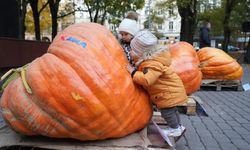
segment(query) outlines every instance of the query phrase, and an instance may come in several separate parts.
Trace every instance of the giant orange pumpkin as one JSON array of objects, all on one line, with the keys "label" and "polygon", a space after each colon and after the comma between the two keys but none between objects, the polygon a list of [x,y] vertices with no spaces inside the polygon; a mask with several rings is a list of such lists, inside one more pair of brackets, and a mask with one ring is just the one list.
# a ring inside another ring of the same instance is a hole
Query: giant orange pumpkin
[{"label": "giant orange pumpkin", "polygon": [[86,23],[82,24],[76,24],[67,28],[56,37],[50,46],[47,53],[31,62],[26,69],[24,76],[31,90],[28,94],[20,77],[13,79],[5,89],[1,99],[1,104],[3,116],[15,131],[28,135],[41,135],[59,138],[72,138],[82,140],[91,140],[111,138],[124,136],[134,132],[144,127],[150,119],[152,114],[152,110],[147,96],[143,90],[133,84],[130,74],[126,70],[125,65],[128,63],[121,47],[113,35],[106,29],[100,25],[92,23]]},{"label": "giant orange pumpkin", "polygon": [[199,64],[199,60],[195,50],[193,47],[193,46],[186,42],[179,42],[169,46],[172,60],[170,68],[171,67],[179,76],[181,78],[186,90],[187,94],[191,94],[199,89],[200,87],[202,76],[202,74],[199,68],[198,69]]},{"label": "giant orange pumpkin", "polygon": [[222,50],[216,48],[206,47],[201,49],[198,52],[198,56],[201,63],[200,67],[203,74],[203,78],[206,79],[226,79],[230,80],[241,79],[242,75],[243,75],[243,71],[242,67],[238,64],[236,60],[235,60],[227,54]]}]

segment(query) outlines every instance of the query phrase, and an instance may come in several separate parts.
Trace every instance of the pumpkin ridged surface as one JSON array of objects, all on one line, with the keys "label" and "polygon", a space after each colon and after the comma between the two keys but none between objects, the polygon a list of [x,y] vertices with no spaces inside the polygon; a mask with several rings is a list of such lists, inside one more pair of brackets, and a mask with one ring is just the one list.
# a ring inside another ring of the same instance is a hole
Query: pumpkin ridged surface
[{"label": "pumpkin ridged surface", "polygon": [[222,50],[216,48],[207,47],[200,49],[198,52],[198,56],[200,60],[201,64],[201,70],[203,74],[203,79],[223,79],[232,80],[241,79],[241,78],[243,74],[243,70],[239,63],[227,54]]},{"label": "pumpkin ridged surface", "polygon": [[[27,81],[32,90],[32,94],[28,94],[23,86],[20,78],[13,80],[4,91],[1,101],[1,105],[3,110],[3,116],[12,127],[15,130],[21,133],[29,135],[41,135],[60,138],[72,138],[82,140],[92,140],[121,137],[134,132],[144,127],[150,119],[152,114],[152,109],[147,95],[144,90],[134,84],[124,65],[128,63],[121,47],[113,35],[101,25],[90,23],[74,24],[67,28],[56,37],[50,46],[47,53],[36,59],[27,67],[26,76]],[[85,41],[85,47],[80,44]],[[10,116],[10,112],[15,115]]]},{"label": "pumpkin ridged surface", "polygon": [[195,50],[194,50],[193,46],[186,42],[177,42],[169,47],[171,55],[172,62],[170,67],[176,72],[181,79],[185,87],[187,94],[191,94],[198,90],[200,87],[202,78],[202,74],[199,68],[198,67],[199,63],[200,63],[197,55]]}]

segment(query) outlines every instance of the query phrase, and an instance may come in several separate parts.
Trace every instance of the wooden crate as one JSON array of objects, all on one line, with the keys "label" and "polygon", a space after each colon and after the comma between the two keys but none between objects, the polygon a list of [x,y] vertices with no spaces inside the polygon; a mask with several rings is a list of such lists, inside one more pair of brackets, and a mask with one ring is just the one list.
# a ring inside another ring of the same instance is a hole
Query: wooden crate
[{"label": "wooden crate", "polygon": [[188,96],[188,99],[186,103],[179,105],[177,106],[179,107],[183,107],[184,108],[187,115],[196,115],[196,102],[195,97],[191,96]]},{"label": "wooden crate", "polygon": [[213,88],[217,91],[222,91],[223,89],[232,90],[243,91],[242,83],[241,80],[202,80],[201,89],[207,88],[210,87],[212,87],[209,89]]},{"label": "wooden crate", "polygon": [[[188,96],[188,98],[187,102],[179,105],[177,107],[180,113],[184,113],[188,115],[196,115],[196,105],[197,107],[196,101],[196,97],[194,96]],[[155,105],[154,108],[154,113],[159,112],[160,114],[160,110],[157,109]]]}]

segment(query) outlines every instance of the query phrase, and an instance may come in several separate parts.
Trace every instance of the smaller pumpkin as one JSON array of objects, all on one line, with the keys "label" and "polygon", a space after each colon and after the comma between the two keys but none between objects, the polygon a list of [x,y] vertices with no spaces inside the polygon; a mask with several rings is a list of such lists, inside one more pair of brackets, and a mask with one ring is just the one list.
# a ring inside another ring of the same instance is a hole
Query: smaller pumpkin
[{"label": "smaller pumpkin", "polygon": [[198,56],[201,63],[200,66],[201,70],[203,74],[203,79],[221,79],[234,80],[241,79],[243,74],[243,70],[239,63],[234,59],[222,50],[216,48],[206,47],[201,49],[198,52]]},{"label": "smaller pumpkin", "polygon": [[199,63],[199,59],[193,46],[186,42],[179,42],[174,44],[169,47],[171,55],[172,62],[170,67],[178,74],[182,81],[185,87],[186,91],[187,94],[191,94],[196,91],[200,88],[202,78],[202,74],[199,68],[198,68],[200,61]]}]

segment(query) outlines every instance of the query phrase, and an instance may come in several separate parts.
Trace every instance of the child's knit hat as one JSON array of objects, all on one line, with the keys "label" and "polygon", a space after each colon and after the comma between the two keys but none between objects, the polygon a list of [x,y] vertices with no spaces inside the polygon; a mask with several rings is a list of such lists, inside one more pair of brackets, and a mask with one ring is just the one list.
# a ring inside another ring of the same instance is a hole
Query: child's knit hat
[{"label": "child's knit hat", "polygon": [[141,57],[145,51],[151,51],[149,50],[154,49],[157,44],[157,37],[150,32],[151,31],[145,30],[141,30],[143,31],[138,32],[134,38],[132,40],[130,44],[131,48],[131,49],[133,52],[137,57]]},{"label": "child's knit hat", "polygon": [[121,31],[126,32],[134,36],[139,30],[138,26],[137,25],[136,21],[131,19],[126,18],[124,19],[123,19],[119,26],[118,30],[119,32]]}]

